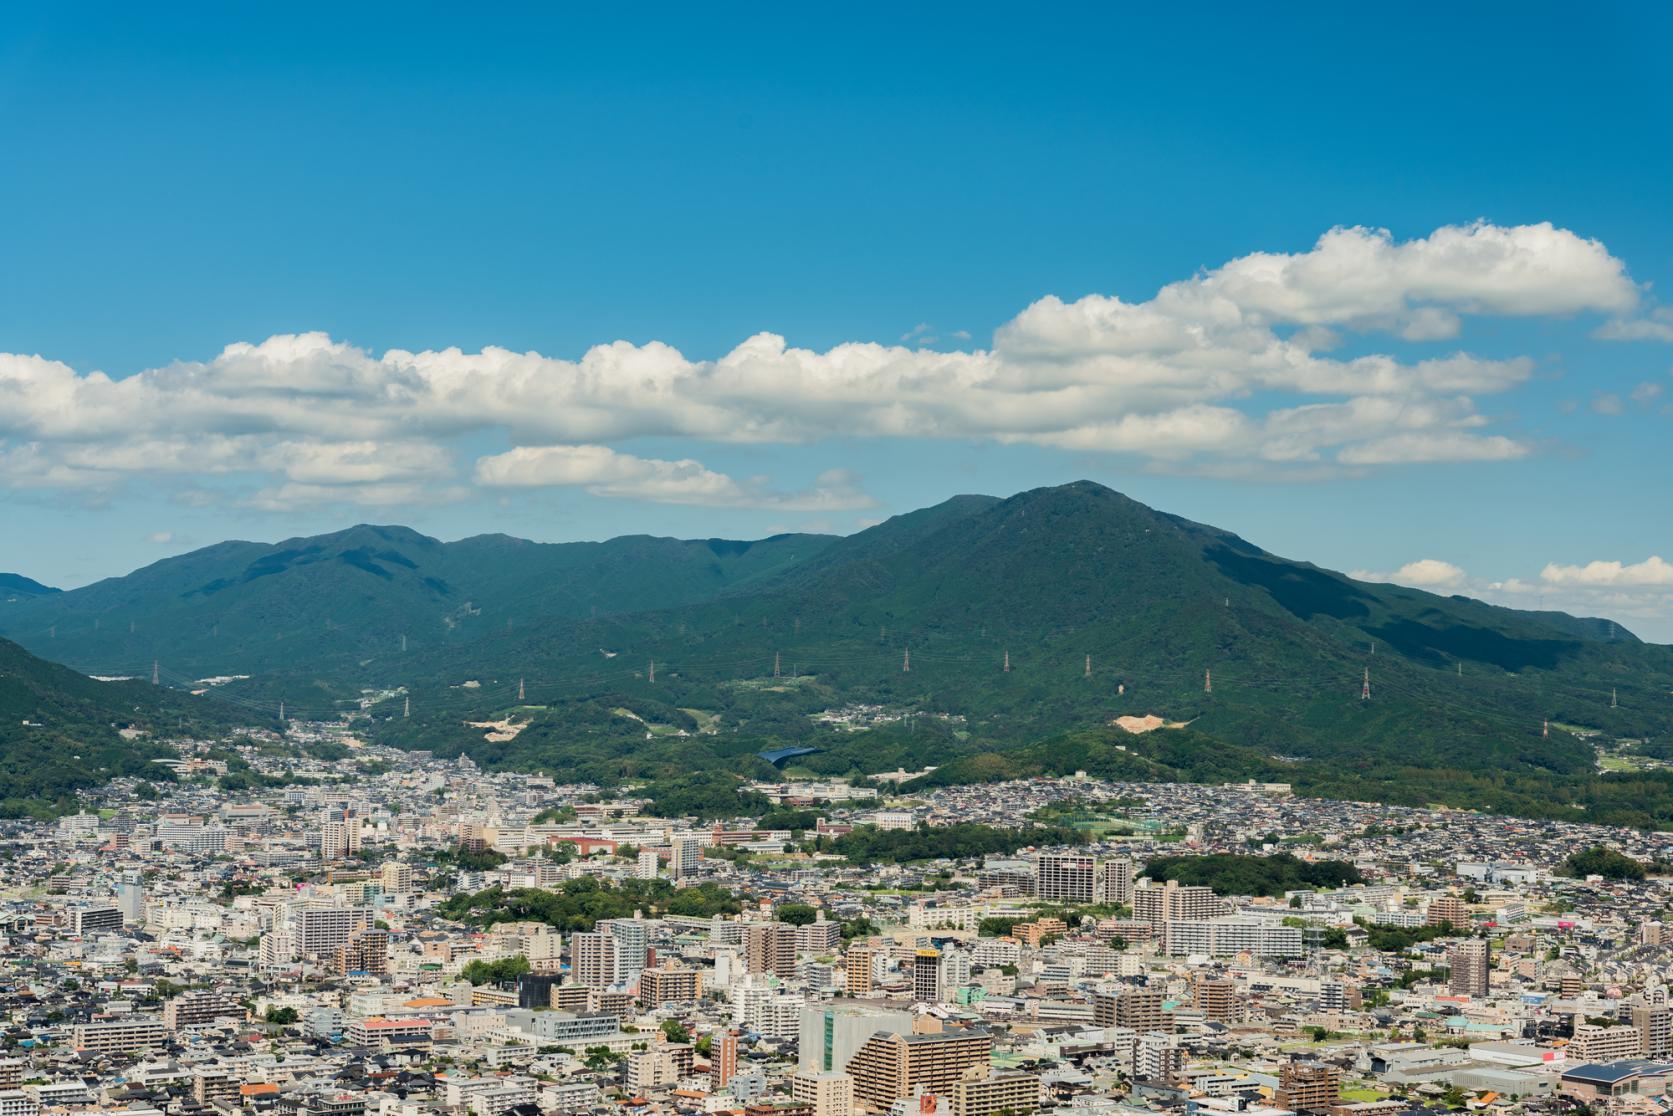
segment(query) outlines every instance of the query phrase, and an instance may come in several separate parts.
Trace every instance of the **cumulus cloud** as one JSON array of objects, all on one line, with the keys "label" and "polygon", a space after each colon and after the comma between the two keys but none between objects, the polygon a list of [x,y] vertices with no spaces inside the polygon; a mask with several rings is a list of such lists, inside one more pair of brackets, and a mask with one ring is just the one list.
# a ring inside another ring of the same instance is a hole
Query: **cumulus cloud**
[{"label": "cumulus cloud", "polygon": [[1387,582],[1436,591],[1455,589],[1463,586],[1467,580],[1466,572],[1459,566],[1442,560],[1426,558],[1410,562],[1389,573],[1360,570],[1352,571],[1349,576],[1361,581]]},{"label": "cumulus cloud", "polygon": [[1658,306],[1637,317],[1611,320],[1594,331],[1594,336],[1607,340],[1632,341],[1664,341],[1673,342],[1673,307]]},{"label": "cumulus cloud", "polygon": [[1629,564],[1618,561],[1595,560],[1584,565],[1547,564],[1541,572],[1541,580],[1547,584],[1624,587],[1652,587],[1673,589],[1673,563],[1668,563],[1658,556],[1653,555],[1641,562]]},{"label": "cumulus cloud", "polygon": [[767,491],[763,477],[741,483],[692,459],[670,461],[644,458],[596,445],[567,445],[563,446],[518,447],[504,453],[479,459],[475,467],[475,481],[487,487],[579,487],[600,496],[718,507],[766,507],[789,511],[830,511],[872,507],[876,503],[860,489],[856,477],[841,469],[820,474],[814,486],[801,492],[784,493]]},{"label": "cumulus cloud", "polygon": [[[252,505],[282,509],[313,500],[369,504],[457,498],[466,480],[502,488],[552,485],[635,499],[816,509],[864,506],[851,479],[784,494],[761,479],[733,480],[693,460],[639,458],[620,447],[632,438],[677,438],[699,443],[815,443],[833,436],[986,439],[1136,457],[1165,470],[1208,472],[1255,468],[1300,477],[1413,463],[1499,461],[1526,455],[1532,447],[1478,408],[1479,398],[1507,392],[1530,379],[1534,363],[1447,351],[1411,361],[1378,351],[1337,357],[1349,334],[1431,342],[1454,337],[1464,316],[1609,314],[1612,328],[1650,320],[1622,263],[1597,242],[1547,224],[1507,227],[1475,222],[1400,243],[1384,230],[1338,227],[1301,253],[1254,253],[1166,286],[1142,303],[1105,295],[1040,299],[1000,329],[990,349],[930,350],[934,329],[924,322],[893,345],[853,342],[814,352],[761,332],[715,360],[696,360],[663,343],[601,343],[575,361],[497,348],[373,354],[317,332],[230,345],[211,361],[183,361],[119,379],[39,356],[0,353],[0,486],[111,491],[133,476],[172,476],[183,493],[212,478],[247,481]],[[480,434],[504,438],[513,448],[465,468],[460,444]]]}]

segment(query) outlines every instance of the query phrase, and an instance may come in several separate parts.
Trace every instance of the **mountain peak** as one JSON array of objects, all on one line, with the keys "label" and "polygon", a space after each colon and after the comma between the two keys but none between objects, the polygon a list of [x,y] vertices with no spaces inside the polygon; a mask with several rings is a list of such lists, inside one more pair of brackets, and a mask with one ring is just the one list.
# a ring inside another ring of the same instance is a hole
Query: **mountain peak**
[{"label": "mountain peak", "polygon": [[18,599],[28,597],[46,596],[61,593],[59,589],[45,585],[23,575],[14,573],[0,573],[0,599]]}]

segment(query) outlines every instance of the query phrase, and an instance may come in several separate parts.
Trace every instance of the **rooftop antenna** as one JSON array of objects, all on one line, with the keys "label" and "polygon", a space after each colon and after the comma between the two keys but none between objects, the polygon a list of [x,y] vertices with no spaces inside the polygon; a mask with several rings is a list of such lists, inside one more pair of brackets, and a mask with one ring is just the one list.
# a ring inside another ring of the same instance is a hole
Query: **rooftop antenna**
[{"label": "rooftop antenna", "polygon": [[909,647],[904,649],[902,671],[904,673],[910,672],[910,652]]},{"label": "rooftop antenna", "polygon": [[780,670],[781,658],[780,653],[775,651],[773,671],[773,678],[780,678]]},{"label": "rooftop antenna", "polygon": [[1212,687],[1211,670],[1205,668],[1204,693],[1212,695]]},{"label": "rooftop antenna", "polygon": [[1002,670],[1006,673],[1010,673],[1010,665],[1008,653],[1008,647],[1004,652]]},{"label": "rooftop antenna", "polygon": [[1092,660],[1089,653],[1085,658],[1084,674],[1083,675],[1084,678],[1090,679],[1092,675]]},{"label": "rooftop antenna", "polygon": [[525,688],[524,679],[520,676],[517,698],[518,702],[521,703],[525,701]]},{"label": "rooftop antenna", "polygon": [[1369,701],[1371,696],[1371,687],[1368,666],[1364,672],[1361,699],[1363,701]]}]

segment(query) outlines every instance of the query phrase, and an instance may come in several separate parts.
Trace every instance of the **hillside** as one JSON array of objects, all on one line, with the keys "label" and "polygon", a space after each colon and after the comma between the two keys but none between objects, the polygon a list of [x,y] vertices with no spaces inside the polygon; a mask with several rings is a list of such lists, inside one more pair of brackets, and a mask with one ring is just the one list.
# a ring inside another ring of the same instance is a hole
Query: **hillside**
[{"label": "hillside", "polygon": [[0,572],[0,603],[14,603],[27,599],[58,594],[60,590],[43,584],[20,574]]},{"label": "hillside", "polygon": [[[1594,744],[1546,723],[1583,726],[1608,738],[1653,736],[1671,727],[1664,697],[1673,678],[1673,655],[1605,621],[1532,614],[1393,586],[1372,585],[1272,555],[1229,533],[1157,512],[1098,485],[1078,484],[998,500],[962,500],[895,520],[830,545],[815,559],[741,590],[682,608],[547,623],[412,662],[413,716],[385,722],[387,737],[518,764],[587,764],[594,776],[652,765],[645,731],[696,731],[691,709],[707,715],[706,727],[767,744],[810,744],[827,750],[799,764],[838,772],[911,763],[1004,756],[1019,773],[1055,769],[1043,740],[1131,714],[1190,724],[1192,749],[1229,752],[1238,762],[1219,774],[1278,779],[1332,794],[1490,805],[1526,812],[1673,820],[1664,775],[1594,779]],[[817,729],[808,714],[858,701],[917,711],[912,738],[867,754],[853,736]],[[485,710],[528,725],[514,741],[487,742],[463,721],[486,719]],[[1203,777],[1202,761],[1183,762],[1166,729],[1143,739],[1147,748],[1168,748],[1174,777]],[[1372,672],[1372,700],[1360,700],[1366,670]],[[513,695],[520,679],[528,698],[519,708]]]},{"label": "hillside", "polygon": [[[175,755],[153,741],[160,734],[207,731],[224,726],[228,718],[222,708],[142,681],[102,682],[33,656],[14,643],[0,639],[0,818],[73,809],[73,792],[121,774],[166,778],[169,772],[150,763],[153,758]],[[124,739],[122,728],[142,733]]]},{"label": "hillside", "polygon": [[0,633],[37,653],[95,673],[138,673],[160,659],[172,678],[264,672],[305,662],[337,678],[364,660],[393,660],[402,651],[465,643],[546,619],[664,608],[711,596],[817,555],[831,540],[821,536],[788,535],[752,542],[626,537],[603,543],[540,544],[497,534],[444,543],[402,527],[360,525],[337,533],[273,543],[226,542],[152,564],[131,574],[53,596],[0,601]]},{"label": "hillside", "polygon": [[[551,547],[493,536],[446,545],[396,528],[369,528],[272,547],[230,543],[51,601],[83,624],[109,601],[159,616],[186,609],[199,629],[154,638],[166,662],[250,663],[253,676],[218,692],[257,711],[285,702],[294,715],[326,715],[368,690],[398,691],[372,707],[371,733],[389,742],[602,780],[678,776],[697,769],[760,770],[757,751],[786,744],[816,749],[795,764],[834,775],[937,764],[939,780],[1072,770],[1148,772],[1158,778],[1257,778],[1291,782],[1308,793],[1484,806],[1524,813],[1673,825],[1673,778],[1661,771],[1598,777],[1595,740],[1652,739],[1672,729],[1673,649],[1647,644],[1607,620],[1523,612],[1349,577],[1273,555],[1230,533],[1157,511],[1085,481],[1001,499],[962,496],[842,539],[789,536],[748,544],[635,538]],[[225,653],[207,657],[200,633],[218,596]],[[1186,726],[1131,736],[1108,726],[1122,716]],[[92,648],[99,637],[64,621],[56,643]],[[41,622],[46,604],[0,613]],[[856,716],[869,720],[861,733],[827,723]],[[209,567],[244,571],[220,587]],[[282,618],[252,621],[258,604]]]}]

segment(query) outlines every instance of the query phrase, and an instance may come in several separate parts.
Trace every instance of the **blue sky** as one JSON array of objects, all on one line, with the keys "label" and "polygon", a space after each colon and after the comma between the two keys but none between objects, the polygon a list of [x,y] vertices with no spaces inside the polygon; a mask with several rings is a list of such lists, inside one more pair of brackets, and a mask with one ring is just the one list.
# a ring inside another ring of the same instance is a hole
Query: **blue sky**
[{"label": "blue sky", "polygon": [[[94,5],[7,15],[0,60],[0,374],[0,567],[71,586],[226,537],[281,538],[366,520],[406,523],[446,538],[494,530],[553,540],[625,533],[755,535],[784,528],[844,530],[963,491],[1002,493],[1089,476],[1163,508],[1228,527],[1279,553],[1505,600],[1614,613],[1645,634],[1673,640],[1673,542],[1669,540],[1673,255],[1669,90],[1659,58],[1673,19],[1648,4],[1575,9],[1521,5],[1033,10],[972,6],[636,8],[631,16],[410,7],[146,10]],[[1254,282],[1285,256],[1292,266],[1275,288]],[[785,348],[737,348],[765,331]],[[472,359],[486,348],[543,358]]]}]

